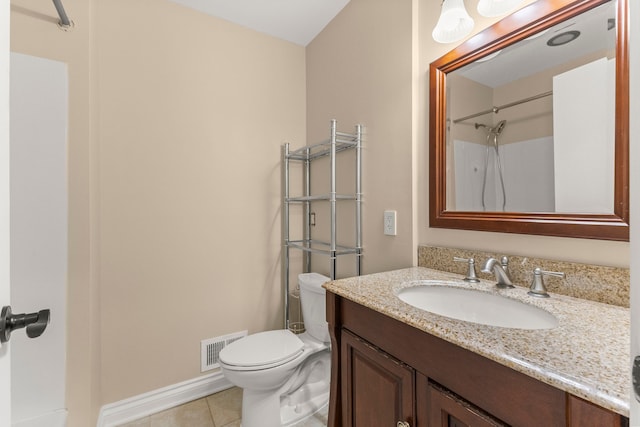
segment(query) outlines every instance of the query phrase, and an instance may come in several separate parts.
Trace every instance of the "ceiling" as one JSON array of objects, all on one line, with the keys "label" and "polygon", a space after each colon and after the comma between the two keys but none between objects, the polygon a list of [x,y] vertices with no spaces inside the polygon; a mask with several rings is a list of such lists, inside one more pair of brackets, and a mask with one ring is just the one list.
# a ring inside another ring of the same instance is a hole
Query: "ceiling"
[{"label": "ceiling", "polygon": [[169,0],[202,12],[299,45],[305,46],[313,40],[322,30],[346,5],[350,0]]},{"label": "ceiling", "polygon": [[[611,52],[615,50],[616,40],[616,31],[609,27],[609,21],[616,18],[616,2],[609,2],[568,20],[508,47],[497,53],[486,57],[455,71],[457,73],[487,86],[494,88],[553,67],[583,58],[583,64],[595,52]],[[566,45],[551,47],[547,45],[547,41],[554,36],[569,30],[579,31],[579,37]]]}]

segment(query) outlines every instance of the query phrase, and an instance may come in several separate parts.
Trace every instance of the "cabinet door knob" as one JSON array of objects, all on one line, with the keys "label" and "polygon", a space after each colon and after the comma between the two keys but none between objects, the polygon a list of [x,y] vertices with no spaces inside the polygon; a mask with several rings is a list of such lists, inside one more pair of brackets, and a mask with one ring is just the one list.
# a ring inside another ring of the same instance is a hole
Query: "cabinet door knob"
[{"label": "cabinet door knob", "polygon": [[398,421],[397,423],[397,427],[411,427],[409,423],[404,421]]}]

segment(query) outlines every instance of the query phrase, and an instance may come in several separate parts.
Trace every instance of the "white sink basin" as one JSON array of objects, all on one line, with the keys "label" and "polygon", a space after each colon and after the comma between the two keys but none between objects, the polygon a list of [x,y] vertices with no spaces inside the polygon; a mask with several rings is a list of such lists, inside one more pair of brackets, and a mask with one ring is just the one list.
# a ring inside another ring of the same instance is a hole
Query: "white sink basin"
[{"label": "white sink basin", "polygon": [[550,329],[558,326],[558,319],[550,313],[540,308],[509,298],[494,294],[471,289],[434,285],[422,285],[399,289],[397,296],[401,300],[419,309],[440,315],[460,320],[481,324],[508,328],[531,329]]}]

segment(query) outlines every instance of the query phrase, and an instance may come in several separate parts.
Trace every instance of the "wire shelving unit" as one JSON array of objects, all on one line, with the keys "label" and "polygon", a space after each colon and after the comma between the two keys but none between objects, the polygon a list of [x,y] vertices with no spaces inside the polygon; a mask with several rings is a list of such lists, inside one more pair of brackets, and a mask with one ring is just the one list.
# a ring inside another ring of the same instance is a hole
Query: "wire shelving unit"
[{"label": "wire shelving unit", "polygon": [[[283,147],[284,188],[283,193],[283,237],[284,253],[283,260],[285,328],[292,329],[290,323],[289,301],[291,294],[289,277],[290,273],[290,250],[300,250],[305,253],[303,271],[311,272],[311,255],[327,256],[329,263],[329,276],[332,280],[336,278],[337,260],[340,255],[354,255],[356,276],[361,274],[362,243],[362,208],[361,173],[362,160],[361,156],[362,126],[356,124],[354,133],[338,132],[336,120],[331,120],[330,138],[315,145],[310,145],[291,151],[288,142]],[[336,154],[346,150],[355,150],[355,190],[353,194],[336,194]],[[339,201],[352,201],[355,205],[355,230],[353,246],[338,245],[337,240],[337,206]],[[326,157],[329,159],[329,191],[325,194],[313,194],[311,187],[311,171],[314,160]],[[329,221],[330,225],[329,236],[323,239],[318,239],[312,236],[312,203],[329,203]],[[290,207],[294,204],[303,204],[303,224],[302,239],[290,240]],[[303,173],[303,194],[294,196],[290,195],[290,170],[291,162],[301,162]]]}]

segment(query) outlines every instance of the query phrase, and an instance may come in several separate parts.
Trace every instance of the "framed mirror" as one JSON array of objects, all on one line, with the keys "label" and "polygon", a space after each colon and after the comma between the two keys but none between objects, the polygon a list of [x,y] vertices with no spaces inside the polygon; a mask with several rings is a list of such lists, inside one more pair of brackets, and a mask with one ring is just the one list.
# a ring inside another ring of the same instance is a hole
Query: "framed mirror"
[{"label": "framed mirror", "polygon": [[430,227],[629,241],[629,141],[628,0],[539,0],[501,20],[430,64]]}]

